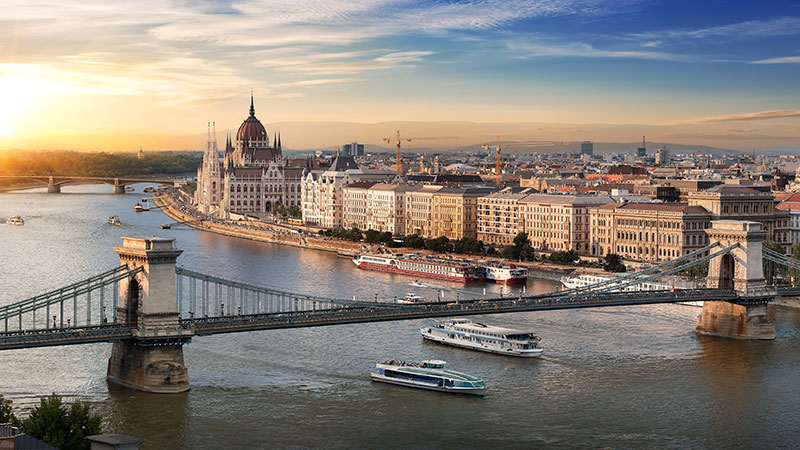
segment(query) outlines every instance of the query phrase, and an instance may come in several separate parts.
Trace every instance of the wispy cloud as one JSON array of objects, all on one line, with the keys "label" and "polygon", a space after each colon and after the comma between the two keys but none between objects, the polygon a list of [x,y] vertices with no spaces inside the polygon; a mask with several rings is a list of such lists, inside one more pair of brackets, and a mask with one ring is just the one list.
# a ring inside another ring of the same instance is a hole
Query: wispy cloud
[{"label": "wispy cloud", "polygon": [[712,123],[719,122],[742,121],[750,121],[776,119],[785,118],[800,117],[800,110],[771,110],[767,111],[764,111],[752,113],[704,118],[685,122],[686,123]]},{"label": "wispy cloud", "polygon": [[303,80],[291,82],[274,84],[275,85],[271,85],[276,88],[295,87],[301,87],[318,86],[332,84],[348,83],[353,82],[359,81],[358,78],[346,78],[337,78],[317,79]]},{"label": "wispy cloud", "polygon": [[750,64],[789,64],[800,63],[800,56],[790,56],[786,57],[781,57],[765,59],[750,62]]},{"label": "wispy cloud", "polygon": [[721,37],[733,39],[739,39],[751,37],[768,37],[794,35],[800,34],[800,18],[794,17],[781,17],[771,20],[752,20],[710,27],[689,29],[660,30],[631,34],[638,39],[703,39],[715,37]]},{"label": "wispy cloud", "polygon": [[635,59],[658,60],[689,61],[695,59],[689,56],[664,52],[622,49],[607,50],[596,48],[590,44],[582,43],[552,44],[548,43],[512,41],[507,43],[509,49],[516,53],[518,57],[574,57],[597,58]]}]

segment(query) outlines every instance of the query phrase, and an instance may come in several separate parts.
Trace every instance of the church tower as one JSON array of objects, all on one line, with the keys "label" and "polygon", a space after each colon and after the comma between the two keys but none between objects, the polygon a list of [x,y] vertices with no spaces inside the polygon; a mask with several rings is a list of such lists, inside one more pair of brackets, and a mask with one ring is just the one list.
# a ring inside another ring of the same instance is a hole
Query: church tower
[{"label": "church tower", "polygon": [[215,122],[210,122],[208,126],[207,146],[204,153],[202,169],[198,174],[198,182],[197,191],[200,195],[198,201],[201,211],[207,214],[219,208],[222,190],[219,152],[216,138],[215,127]]}]

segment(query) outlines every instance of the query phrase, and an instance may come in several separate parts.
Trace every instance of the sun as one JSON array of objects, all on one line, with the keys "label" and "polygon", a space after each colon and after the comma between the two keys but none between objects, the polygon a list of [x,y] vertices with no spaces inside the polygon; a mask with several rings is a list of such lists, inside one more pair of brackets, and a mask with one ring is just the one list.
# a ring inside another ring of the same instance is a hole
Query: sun
[{"label": "sun", "polygon": [[42,97],[47,90],[47,85],[41,77],[33,76],[20,65],[1,65],[0,70],[0,136],[10,136],[22,126],[28,113],[36,108],[40,103]]}]

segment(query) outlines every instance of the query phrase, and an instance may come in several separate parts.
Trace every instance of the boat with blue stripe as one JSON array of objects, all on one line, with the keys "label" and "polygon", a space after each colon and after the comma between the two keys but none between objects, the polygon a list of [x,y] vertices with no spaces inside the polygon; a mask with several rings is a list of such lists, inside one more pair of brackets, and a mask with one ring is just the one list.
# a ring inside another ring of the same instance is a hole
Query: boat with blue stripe
[{"label": "boat with blue stripe", "polygon": [[450,370],[444,368],[446,362],[439,360],[430,360],[418,363],[393,360],[376,364],[376,371],[370,374],[372,381],[443,392],[467,394],[484,396],[487,388],[484,381],[474,376]]}]

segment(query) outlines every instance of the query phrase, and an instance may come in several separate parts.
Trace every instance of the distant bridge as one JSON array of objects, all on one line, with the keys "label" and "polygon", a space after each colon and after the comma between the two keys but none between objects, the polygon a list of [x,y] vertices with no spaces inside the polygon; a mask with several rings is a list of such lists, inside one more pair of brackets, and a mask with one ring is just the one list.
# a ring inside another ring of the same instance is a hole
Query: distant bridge
[{"label": "distant bridge", "polygon": [[61,186],[72,184],[107,184],[113,186],[113,193],[118,194],[124,194],[126,185],[141,183],[152,183],[170,186],[176,186],[176,180],[172,179],[163,179],[139,177],[99,177],[77,176],[41,176],[19,175],[2,175],[0,180],[6,179],[17,180],[28,180],[46,185],[48,189],[48,193],[61,193]]},{"label": "distant bridge", "polygon": [[[115,247],[122,265],[93,277],[38,296],[0,307],[0,350],[114,341],[108,372],[108,380],[135,389],[156,392],[180,392],[189,389],[188,371],[184,363],[182,346],[196,336],[248,331],[485,314],[700,301],[705,302],[697,324],[697,333],[748,339],[774,339],[774,326],[767,316],[767,305],[776,296],[800,296],[800,287],[764,286],[761,261],[766,260],[800,270],[800,261],[761,248],[765,234],[756,222],[715,221],[709,231],[710,245],[665,263],[634,273],[584,287],[540,295],[499,298],[469,298],[447,303],[398,304],[390,299],[377,300],[338,299],[311,294],[299,294],[204,274],[175,266],[181,250],[174,248],[172,239],[154,238],[123,238],[123,247]],[[671,276],[706,262],[710,264],[705,288],[652,291],[627,291],[633,286]]]}]

